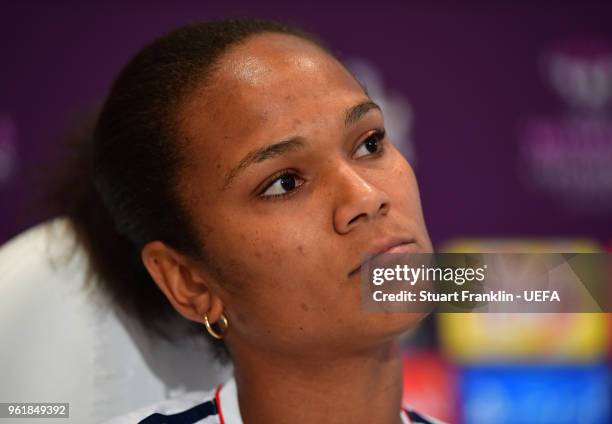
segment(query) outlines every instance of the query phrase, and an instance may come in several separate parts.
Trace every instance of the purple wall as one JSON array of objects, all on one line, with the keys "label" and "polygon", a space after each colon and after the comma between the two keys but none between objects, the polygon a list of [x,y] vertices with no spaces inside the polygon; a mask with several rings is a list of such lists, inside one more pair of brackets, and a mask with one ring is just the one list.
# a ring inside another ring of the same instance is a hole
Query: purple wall
[{"label": "purple wall", "polygon": [[[440,2],[435,6],[420,2],[406,4],[377,2],[357,7],[353,1],[338,5],[329,1],[302,3],[243,2],[239,5],[226,6],[226,2],[184,2],[179,5],[163,2],[146,2],[128,5],[95,4],[65,1],[60,5],[40,4],[3,6],[0,15],[0,50],[2,54],[0,84],[0,242],[46,217],[45,210],[33,205],[52,159],[60,154],[58,139],[82,110],[99,103],[119,69],[138,48],[157,35],[187,22],[230,15],[241,15],[288,19],[313,31],[346,56],[364,58],[376,66],[383,76],[386,89],[409,100],[413,116],[411,135],[426,217],[434,243],[458,236],[586,236],[602,241],[612,240],[612,184],[596,180],[594,193],[577,193],[585,187],[569,189],[556,183],[566,177],[553,172],[564,172],[558,163],[544,184],[531,174],[543,164],[521,154],[522,143],[531,142],[522,132],[527,122],[540,119],[563,123],[568,119],[596,120],[606,129],[612,128],[609,102],[595,110],[578,110],[567,103],[546,80],[545,61],[549,52],[564,52],[580,62],[577,76],[587,66],[590,41],[579,41],[577,50],[564,47],[568,40],[594,39],[603,46],[597,60],[606,60],[606,43],[612,42],[612,3],[565,2],[560,6],[503,3],[493,6],[483,2],[463,8]],[[612,137],[598,138],[597,152],[611,151]],[[592,140],[592,131],[570,142],[574,144]],[[602,87],[607,87],[607,72],[604,66]],[[612,157],[600,166],[612,165]]]}]

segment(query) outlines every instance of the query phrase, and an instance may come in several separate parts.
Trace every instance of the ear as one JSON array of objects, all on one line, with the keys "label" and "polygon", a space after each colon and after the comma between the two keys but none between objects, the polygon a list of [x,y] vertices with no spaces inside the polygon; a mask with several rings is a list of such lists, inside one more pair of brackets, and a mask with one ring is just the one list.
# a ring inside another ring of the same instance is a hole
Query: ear
[{"label": "ear", "polygon": [[223,310],[223,302],[211,289],[211,282],[206,280],[201,273],[188,258],[166,245],[160,241],[154,241],[145,245],[141,253],[142,260],[151,277],[173,306],[184,318],[201,323],[207,313],[209,322],[213,323],[217,321]]}]

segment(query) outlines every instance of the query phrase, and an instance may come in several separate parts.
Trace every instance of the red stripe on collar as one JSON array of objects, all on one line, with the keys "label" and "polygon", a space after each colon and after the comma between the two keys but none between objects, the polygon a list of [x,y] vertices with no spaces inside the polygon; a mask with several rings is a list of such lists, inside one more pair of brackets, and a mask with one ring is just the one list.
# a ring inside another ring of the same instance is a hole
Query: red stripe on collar
[{"label": "red stripe on collar", "polygon": [[402,412],[406,418],[408,424],[412,424],[412,419],[411,421],[410,415],[408,411],[404,406],[402,409]]},{"label": "red stripe on collar", "polygon": [[215,395],[215,401],[217,409],[217,412],[220,420],[220,424],[225,424],[223,416],[221,409],[220,395],[220,391],[223,385],[224,384],[219,384],[216,390]]}]

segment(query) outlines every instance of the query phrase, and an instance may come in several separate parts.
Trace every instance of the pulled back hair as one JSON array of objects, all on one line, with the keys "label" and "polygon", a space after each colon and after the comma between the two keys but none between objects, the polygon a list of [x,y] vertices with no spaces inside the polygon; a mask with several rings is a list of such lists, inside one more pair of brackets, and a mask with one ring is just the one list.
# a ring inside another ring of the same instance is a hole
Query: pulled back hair
[{"label": "pulled back hair", "polygon": [[[78,146],[78,155],[66,168],[53,197],[57,212],[67,216],[75,230],[77,240],[85,249],[89,258],[90,272],[96,282],[126,314],[137,319],[148,332],[172,341],[194,334],[206,335],[202,325],[184,319],[177,313],[149,275],[141,260],[141,249],[149,242],[159,240],[181,252],[206,262],[205,240],[200,242],[189,216],[186,203],[179,197],[178,186],[185,164],[184,150],[186,142],[178,129],[178,110],[185,98],[197,88],[206,87],[221,55],[231,47],[244,42],[253,35],[264,33],[279,33],[301,37],[328,51],[319,40],[295,27],[272,21],[256,19],[231,19],[189,25],[162,36],[138,52],[123,69],[114,83],[91,130],[91,137]],[[220,355],[228,354],[224,344],[209,338]]]}]

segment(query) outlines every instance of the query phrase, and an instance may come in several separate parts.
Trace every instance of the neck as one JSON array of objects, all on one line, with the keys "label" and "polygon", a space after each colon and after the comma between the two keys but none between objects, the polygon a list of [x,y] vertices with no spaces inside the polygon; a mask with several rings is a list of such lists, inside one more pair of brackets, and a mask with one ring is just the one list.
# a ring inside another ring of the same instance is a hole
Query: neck
[{"label": "neck", "polygon": [[402,393],[402,369],[399,339],[394,339],[386,344],[360,352],[341,356],[292,359],[280,358],[270,352],[240,355],[239,351],[233,352],[235,359],[235,372],[240,410],[244,422],[250,424],[271,424],[292,422],[363,423],[399,424]]}]

